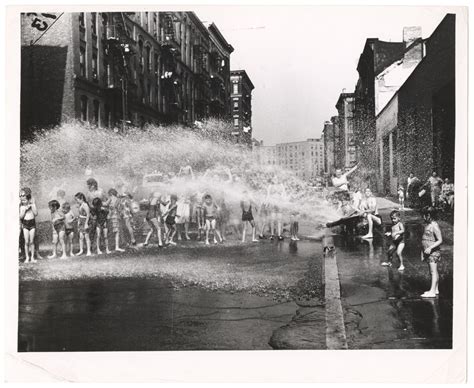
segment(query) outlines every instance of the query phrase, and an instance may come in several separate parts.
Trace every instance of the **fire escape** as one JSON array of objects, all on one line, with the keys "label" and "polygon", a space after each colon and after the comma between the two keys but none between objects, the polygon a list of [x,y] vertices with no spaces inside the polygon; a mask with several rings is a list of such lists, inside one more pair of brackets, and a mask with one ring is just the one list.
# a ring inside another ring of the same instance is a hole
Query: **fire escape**
[{"label": "fire escape", "polygon": [[211,51],[210,56],[211,69],[210,73],[211,81],[211,114],[217,117],[221,117],[225,115],[226,111],[226,95],[224,75],[225,71],[225,60],[219,55],[217,51]]},{"label": "fire escape", "polygon": [[209,92],[210,87],[209,76],[207,69],[207,61],[206,52],[201,42],[197,42],[194,46],[194,50],[195,66],[194,72],[196,76],[196,85],[197,93],[195,101],[195,109],[196,115],[198,120],[203,120],[208,116],[209,112],[209,103],[210,99]]},{"label": "fire escape", "polygon": [[180,42],[175,29],[175,24],[178,20],[172,12],[165,12],[161,14],[161,24],[162,26],[159,40],[162,50],[162,55],[161,84],[165,101],[165,114],[169,114],[169,121],[177,121],[183,111],[182,104],[182,96],[180,75],[178,73],[177,57],[179,57],[181,50]]},{"label": "fire escape", "polygon": [[115,13],[110,13],[111,19],[104,28],[106,53],[111,60],[111,72],[107,80],[108,96],[114,106],[120,106],[121,108],[116,110],[120,112],[120,118],[122,132],[124,132],[126,125],[131,125],[131,120],[128,116],[129,96],[133,97],[134,85],[131,79],[129,65],[130,56],[133,55],[132,46],[134,42],[127,28],[126,21],[126,14],[117,12]]}]

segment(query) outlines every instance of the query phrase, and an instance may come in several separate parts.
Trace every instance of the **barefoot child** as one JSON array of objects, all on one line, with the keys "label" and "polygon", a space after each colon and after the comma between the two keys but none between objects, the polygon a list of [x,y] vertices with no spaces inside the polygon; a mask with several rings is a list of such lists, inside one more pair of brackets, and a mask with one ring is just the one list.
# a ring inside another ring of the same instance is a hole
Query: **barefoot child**
[{"label": "barefoot child", "polygon": [[163,245],[161,235],[161,226],[160,199],[160,195],[158,192],[154,192],[151,197],[149,201],[149,208],[146,215],[145,220],[150,225],[150,230],[147,235],[144,244],[145,247],[148,246],[149,240],[153,234],[153,232],[156,232],[158,239],[158,246],[161,248]]},{"label": "barefoot child", "polygon": [[255,207],[255,203],[249,195],[247,191],[244,191],[244,196],[240,204],[242,212],[243,233],[242,234],[242,242],[245,242],[246,232],[247,223],[249,223],[252,229],[252,242],[259,242],[256,238],[256,227],[254,219],[252,210],[252,206]]},{"label": "barefoot child", "polygon": [[36,226],[35,219],[38,213],[35,203],[30,194],[22,190],[20,193],[20,210],[19,208],[21,226],[24,238],[25,263],[36,262],[34,258],[35,252],[35,247],[34,243]]},{"label": "barefoot child", "polygon": [[403,186],[400,186],[398,189],[399,207],[400,210],[404,210],[404,203],[405,195]]},{"label": "barefoot child", "polygon": [[193,216],[197,225],[197,240],[201,241],[205,226],[205,221],[203,215],[203,197],[201,193],[196,193],[195,198],[193,209]]},{"label": "barefoot child", "polygon": [[400,262],[399,271],[403,271],[405,268],[403,264],[403,258],[402,253],[405,246],[404,239],[404,231],[405,231],[403,223],[400,220],[400,211],[395,210],[390,213],[390,217],[392,222],[391,232],[384,233],[386,237],[391,237],[391,243],[387,253],[388,257],[388,260],[380,264],[383,266],[392,266],[392,257],[395,252],[399,258]]},{"label": "barefoot child", "polygon": [[62,249],[62,254],[61,259],[67,259],[66,253],[65,240],[65,217],[63,213],[57,200],[51,200],[48,204],[49,208],[51,212],[51,218],[53,229],[53,250],[52,255],[48,256],[48,258],[57,258],[57,245],[59,241]]},{"label": "barefoot child", "polygon": [[427,262],[429,265],[431,276],[431,288],[420,296],[423,298],[435,298],[439,293],[438,287],[439,279],[437,264],[441,260],[440,246],[442,243],[442,236],[440,228],[437,222],[435,221],[436,217],[436,210],[432,207],[426,207],[422,212],[424,220],[426,224],[422,238],[422,242],[423,250],[421,254],[421,260]]},{"label": "barefoot child", "polygon": [[69,202],[64,202],[62,206],[62,210],[64,214],[65,218],[64,223],[65,221],[65,240],[66,252],[70,252],[69,253],[72,258],[74,256],[73,249],[74,227],[74,223],[76,219],[74,214],[71,209]]},{"label": "barefoot child", "polygon": [[102,251],[100,249],[100,242],[101,236],[103,236],[106,250],[106,254],[112,253],[109,249],[108,242],[108,230],[107,225],[108,211],[105,207],[104,209],[102,201],[100,198],[96,197],[92,202],[91,216],[93,215],[96,220],[95,225],[96,223],[96,240],[97,254],[102,254]]},{"label": "barefoot child", "polygon": [[170,202],[168,210],[163,216],[165,220],[165,224],[167,225],[167,230],[165,240],[165,244],[167,243],[171,245],[177,245],[173,240],[176,233],[176,226],[177,204],[177,195],[173,194],[170,197]]},{"label": "barefoot child", "polygon": [[121,204],[116,190],[112,188],[108,192],[109,198],[105,204],[108,209],[108,214],[107,218],[109,223],[109,230],[111,230],[114,235],[115,247],[115,251],[120,252],[124,252],[124,249],[120,248],[120,225],[119,221],[120,217],[120,208]]},{"label": "barefoot child", "polygon": [[210,194],[206,194],[204,197],[203,210],[203,217],[205,221],[205,225],[206,237],[205,244],[209,246],[209,232],[213,233],[214,240],[214,244],[218,243],[216,236],[219,236],[219,232],[216,228],[216,222],[218,211],[218,207],[214,202]]},{"label": "barefoot child", "polygon": [[80,249],[77,255],[83,255],[84,241],[85,239],[86,243],[87,252],[86,256],[91,256],[91,244],[89,232],[90,209],[85,196],[82,192],[78,192],[75,196],[75,199],[79,206],[79,220],[78,224],[79,236],[79,247]]}]

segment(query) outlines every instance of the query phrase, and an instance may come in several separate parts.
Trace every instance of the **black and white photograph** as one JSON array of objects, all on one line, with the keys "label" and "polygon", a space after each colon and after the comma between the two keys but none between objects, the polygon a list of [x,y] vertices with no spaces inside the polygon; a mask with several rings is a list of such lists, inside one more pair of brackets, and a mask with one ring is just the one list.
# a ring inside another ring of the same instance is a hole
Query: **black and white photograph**
[{"label": "black and white photograph", "polygon": [[[358,356],[356,350],[375,358],[378,350],[390,350],[411,366],[391,363],[390,368],[413,372],[425,353],[458,364],[459,370],[426,363],[418,368],[440,369],[440,382],[465,380],[467,285],[467,6],[363,6],[203,5],[175,6],[159,4],[143,6],[21,6],[10,10],[7,32],[17,37],[10,44],[17,52],[15,97],[9,106],[18,111],[8,134],[7,168],[12,168],[7,193],[13,219],[7,218],[10,251],[6,276],[14,281],[10,310],[16,320],[11,336],[18,359],[35,359],[38,375],[41,357],[72,357],[143,352],[147,356],[199,357],[203,350],[223,359],[231,354],[265,357],[284,354],[288,361],[300,351],[316,351],[317,357]],[[92,379],[66,369],[62,375],[44,367],[46,379],[83,382]],[[431,381],[426,371],[420,381]],[[374,374],[383,379],[384,368]]]}]

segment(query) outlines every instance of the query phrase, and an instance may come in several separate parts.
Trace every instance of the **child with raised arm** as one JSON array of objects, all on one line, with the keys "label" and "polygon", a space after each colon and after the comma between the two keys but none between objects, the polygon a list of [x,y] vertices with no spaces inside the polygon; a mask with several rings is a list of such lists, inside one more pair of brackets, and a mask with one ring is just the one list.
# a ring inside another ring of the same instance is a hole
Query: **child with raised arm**
[{"label": "child with raised arm", "polygon": [[392,258],[395,251],[400,261],[399,271],[403,271],[405,268],[403,264],[403,258],[402,253],[405,246],[404,239],[404,235],[405,229],[403,224],[400,220],[400,211],[394,210],[390,213],[390,217],[392,222],[391,232],[384,233],[386,237],[391,237],[391,243],[388,250],[387,254],[388,258],[387,261],[381,263],[382,266],[392,266]]},{"label": "child with raised arm", "polygon": [[70,252],[69,253],[71,257],[75,256],[73,252],[74,225],[75,220],[76,222],[76,217],[72,211],[71,207],[69,202],[64,202],[62,206],[62,210],[64,214],[65,220],[64,219],[65,225],[65,240],[66,252]]},{"label": "child with raised arm", "polygon": [[34,259],[35,251],[35,247],[34,243],[36,227],[35,217],[39,214],[38,213],[35,203],[30,194],[22,190],[20,193],[20,207],[19,211],[20,221],[24,239],[25,263],[33,262],[31,263],[38,261]]},{"label": "child with raised arm", "polygon": [[441,258],[440,246],[443,242],[441,230],[436,220],[436,210],[432,207],[425,207],[422,212],[423,218],[426,224],[422,238],[422,245],[423,249],[421,253],[421,260],[427,262],[429,265],[431,277],[431,288],[420,296],[423,298],[435,298],[439,293],[438,285],[439,283],[439,277],[437,265]]},{"label": "child with raised arm", "polygon": [[124,252],[124,249],[120,248],[120,214],[121,204],[118,194],[117,190],[112,188],[108,192],[109,198],[105,204],[108,209],[108,219],[109,225],[108,230],[111,230],[114,235],[115,247],[115,251],[120,252]]},{"label": "child with raised arm", "polygon": [[65,240],[65,218],[64,214],[61,209],[59,202],[56,200],[51,200],[48,204],[49,208],[51,212],[51,220],[53,228],[53,250],[52,255],[48,256],[48,258],[57,258],[57,245],[59,241],[62,249],[62,254],[61,259],[67,259],[66,253]]},{"label": "child with raised arm", "polygon": [[103,206],[102,200],[97,197],[93,199],[92,204],[91,215],[94,215],[96,222],[95,221],[96,229],[96,241],[97,253],[98,255],[102,254],[100,247],[100,240],[103,235],[105,246],[106,254],[112,253],[109,249],[108,240],[108,230],[107,226],[108,210],[105,208]]},{"label": "child with raised arm", "polygon": [[89,232],[90,209],[85,196],[82,192],[78,192],[75,196],[75,199],[79,206],[79,220],[78,224],[79,236],[79,251],[77,254],[78,256],[83,254],[84,239],[86,243],[87,252],[86,256],[91,256],[91,244]]}]

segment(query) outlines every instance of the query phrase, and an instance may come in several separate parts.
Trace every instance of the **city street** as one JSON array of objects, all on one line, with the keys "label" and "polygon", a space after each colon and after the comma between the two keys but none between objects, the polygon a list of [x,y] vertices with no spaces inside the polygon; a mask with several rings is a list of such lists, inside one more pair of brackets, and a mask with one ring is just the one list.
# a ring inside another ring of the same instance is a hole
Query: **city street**
[{"label": "city street", "polygon": [[[445,242],[440,270],[440,297],[428,300],[418,297],[429,285],[429,272],[426,264],[419,260],[421,221],[417,213],[407,210],[404,215],[408,233],[404,272],[397,272],[397,262],[390,268],[381,266],[387,246],[379,233],[371,244],[366,240],[335,235],[336,253],[323,257],[321,241],[313,225],[303,225],[303,234],[313,236],[298,242],[262,240],[258,243],[227,242],[223,245],[206,247],[200,242],[183,242],[179,247],[141,249],[120,255],[107,255],[59,260],[45,260],[34,266],[20,265],[19,349],[23,351],[140,350],[215,349],[297,349],[450,348],[452,339],[452,232],[447,224],[442,224]],[[388,212],[393,203],[380,198],[384,222],[388,222]],[[335,290],[331,270],[338,274],[340,290]],[[339,321],[341,331],[335,333],[332,329]]]}]

